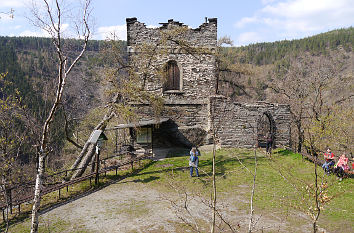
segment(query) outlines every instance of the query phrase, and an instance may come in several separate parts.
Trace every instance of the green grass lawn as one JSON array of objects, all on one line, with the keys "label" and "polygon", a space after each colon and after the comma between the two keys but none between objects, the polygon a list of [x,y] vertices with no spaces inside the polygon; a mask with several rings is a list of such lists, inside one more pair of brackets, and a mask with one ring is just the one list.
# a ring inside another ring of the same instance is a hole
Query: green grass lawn
[{"label": "green grass lawn", "polygon": [[[303,213],[310,223],[310,218],[307,214],[310,205],[314,203],[311,193],[314,181],[314,164],[304,159],[300,155],[284,150],[276,150],[270,159],[261,150],[257,150],[257,165],[256,187],[254,199],[255,210],[257,214],[266,214],[273,213],[278,216],[291,216],[286,220],[291,224],[298,224],[301,220],[290,217],[295,213]],[[127,181],[140,182],[165,194],[175,192],[170,188],[171,183],[205,196],[205,198],[210,198],[212,184],[211,181],[212,155],[211,152],[200,155],[199,168],[200,177],[189,177],[188,156],[167,158],[159,161],[146,161],[143,164],[145,168],[130,174],[123,170],[121,175],[128,175]],[[253,173],[255,168],[254,151],[245,149],[223,149],[217,151],[216,164],[218,199],[225,200],[233,196],[237,196],[245,200],[249,200],[251,195],[251,189],[253,182],[253,178],[244,165]],[[353,179],[348,178],[340,181],[333,175],[328,176],[323,173],[322,168],[318,166],[319,181],[325,188],[323,208],[319,220],[319,225],[331,232],[353,232],[354,199],[352,191],[354,187]],[[102,183],[106,184],[117,179],[114,172],[107,174],[106,178],[102,179]],[[246,202],[235,202],[238,208],[248,210],[250,205]],[[44,199],[44,204],[53,202],[57,193]],[[79,192],[80,187],[87,190],[89,184],[83,183],[71,192]],[[61,220],[60,226],[64,225],[65,220]],[[68,194],[62,198],[70,198]],[[138,207],[143,204],[137,203]]]},{"label": "green grass lawn", "polygon": [[[257,167],[256,188],[254,200],[257,213],[275,212],[279,215],[291,215],[294,211],[307,214],[314,203],[314,199],[310,192],[314,190],[314,164],[304,159],[299,155],[286,150],[276,150],[270,159],[261,151],[257,151]],[[199,163],[200,177],[189,178],[188,162],[189,156],[169,158],[155,162],[131,178],[136,181],[146,183],[164,192],[172,192],[167,185],[173,177],[173,182],[192,191],[205,193],[205,197],[209,197],[211,192],[211,177],[212,153],[203,153]],[[354,202],[353,190],[354,186],[353,180],[349,178],[339,181],[334,175],[326,176],[321,167],[317,167],[319,184],[323,183],[325,188],[323,208],[319,220],[320,227],[336,232],[349,232],[353,230]],[[245,149],[223,149],[217,151],[216,165],[218,197],[223,198],[233,195],[237,195],[246,199],[250,199],[253,176],[243,167],[245,166],[253,173],[255,168],[254,151]],[[248,203],[234,203],[244,208],[249,209]],[[296,224],[296,218],[289,221]]]}]

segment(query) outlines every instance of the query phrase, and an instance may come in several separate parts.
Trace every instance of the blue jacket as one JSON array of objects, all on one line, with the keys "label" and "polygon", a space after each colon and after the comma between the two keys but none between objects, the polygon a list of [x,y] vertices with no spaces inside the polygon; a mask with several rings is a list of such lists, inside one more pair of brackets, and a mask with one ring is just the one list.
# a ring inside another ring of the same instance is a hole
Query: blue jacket
[{"label": "blue jacket", "polygon": [[199,154],[198,150],[195,154],[194,156],[194,154],[191,150],[190,153],[189,166],[198,167],[199,157],[198,159]]}]

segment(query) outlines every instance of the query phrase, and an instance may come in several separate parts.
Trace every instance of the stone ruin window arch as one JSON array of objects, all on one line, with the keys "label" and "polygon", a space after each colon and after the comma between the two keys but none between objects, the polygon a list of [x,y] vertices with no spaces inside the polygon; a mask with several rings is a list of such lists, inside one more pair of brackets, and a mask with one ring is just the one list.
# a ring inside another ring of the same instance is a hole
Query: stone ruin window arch
[{"label": "stone ruin window arch", "polygon": [[274,148],[275,144],[276,144],[275,140],[276,132],[276,125],[274,119],[270,113],[268,112],[263,112],[260,116],[257,123],[257,139],[258,147],[266,147],[266,138],[269,133],[272,137],[273,141],[272,147]]},{"label": "stone ruin window arch", "polygon": [[164,92],[169,91],[180,91],[182,86],[181,81],[182,81],[181,76],[181,70],[178,64],[175,60],[171,60],[166,63],[164,68],[166,77],[165,78],[165,82],[163,85],[163,90]]}]

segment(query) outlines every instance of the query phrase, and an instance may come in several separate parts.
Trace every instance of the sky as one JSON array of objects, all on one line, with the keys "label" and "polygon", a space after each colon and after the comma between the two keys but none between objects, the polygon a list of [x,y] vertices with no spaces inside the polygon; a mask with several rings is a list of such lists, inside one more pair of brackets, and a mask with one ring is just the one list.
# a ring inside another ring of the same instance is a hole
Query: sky
[{"label": "sky", "polygon": [[[229,36],[233,41],[235,46],[247,45],[253,43],[297,39],[340,28],[354,26],[354,0],[234,0],[177,0],[173,1],[163,0],[92,0],[92,9],[91,14],[93,18],[93,39],[104,40],[114,32],[121,40],[126,40],[126,18],[136,17],[141,22],[150,27],[158,27],[160,23],[167,22],[170,18],[183,23],[195,29],[205,22],[205,17],[218,19],[218,37]],[[43,31],[33,26],[30,22],[31,14],[29,9],[32,1],[40,3],[42,0],[0,0],[0,36],[49,36]],[[78,0],[68,0],[64,13],[77,9]],[[63,22],[63,29],[70,28],[73,24],[70,19]],[[10,9],[14,9],[13,18],[6,14]]]}]

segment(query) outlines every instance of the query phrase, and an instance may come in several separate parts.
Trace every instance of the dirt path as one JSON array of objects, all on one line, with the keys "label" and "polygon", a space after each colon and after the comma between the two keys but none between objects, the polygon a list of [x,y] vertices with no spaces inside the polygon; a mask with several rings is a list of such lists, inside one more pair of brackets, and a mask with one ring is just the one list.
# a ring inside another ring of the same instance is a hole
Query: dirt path
[{"label": "dirt path", "polygon": [[[175,217],[173,213],[169,211],[167,203],[161,200],[158,192],[154,190],[148,189],[142,184],[127,182],[113,184],[103,189],[89,195],[57,208],[43,215],[45,221],[51,220],[64,219],[78,225],[85,231],[100,232],[159,232],[163,229],[167,230],[170,228],[169,224],[166,220],[173,220]],[[69,233],[76,228],[70,228],[68,231]]]},{"label": "dirt path", "polygon": [[[168,201],[163,197],[167,195],[152,188],[147,184],[132,181],[128,179],[111,185],[91,194],[78,199],[49,211],[41,216],[41,224],[47,225],[49,229],[54,229],[50,232],[57,232],[54,227],[59,226],[61,232],[195,232],[184,226],[182,220],[177,217],[175,210]],[[304,216],[296,214],[297,218],[301,218],[302,224],[292,224],[277,213],[262,213],[257,226],[263,226],[258,231],[271,232],[311,232],[311,226]],[[242,209],[238,209],[234,206],[243,206],[235,203],[242,203],[247,206],[247,200],[240,199],[237,196],[223,201],[223,203],[220,207],[221,211],[227,220],[236,226],[240,222],[240,232],[245,232],[247,228],[248,220],[247,208]],[[208,226],[209,216],[207,207],[199,203],[196,199],[190,202],[190,208],[200,227],[201,232],[208,232]],[[222,231],[230,232],[227,227]],[[261,215],[256,215],[257,219]]]}]

